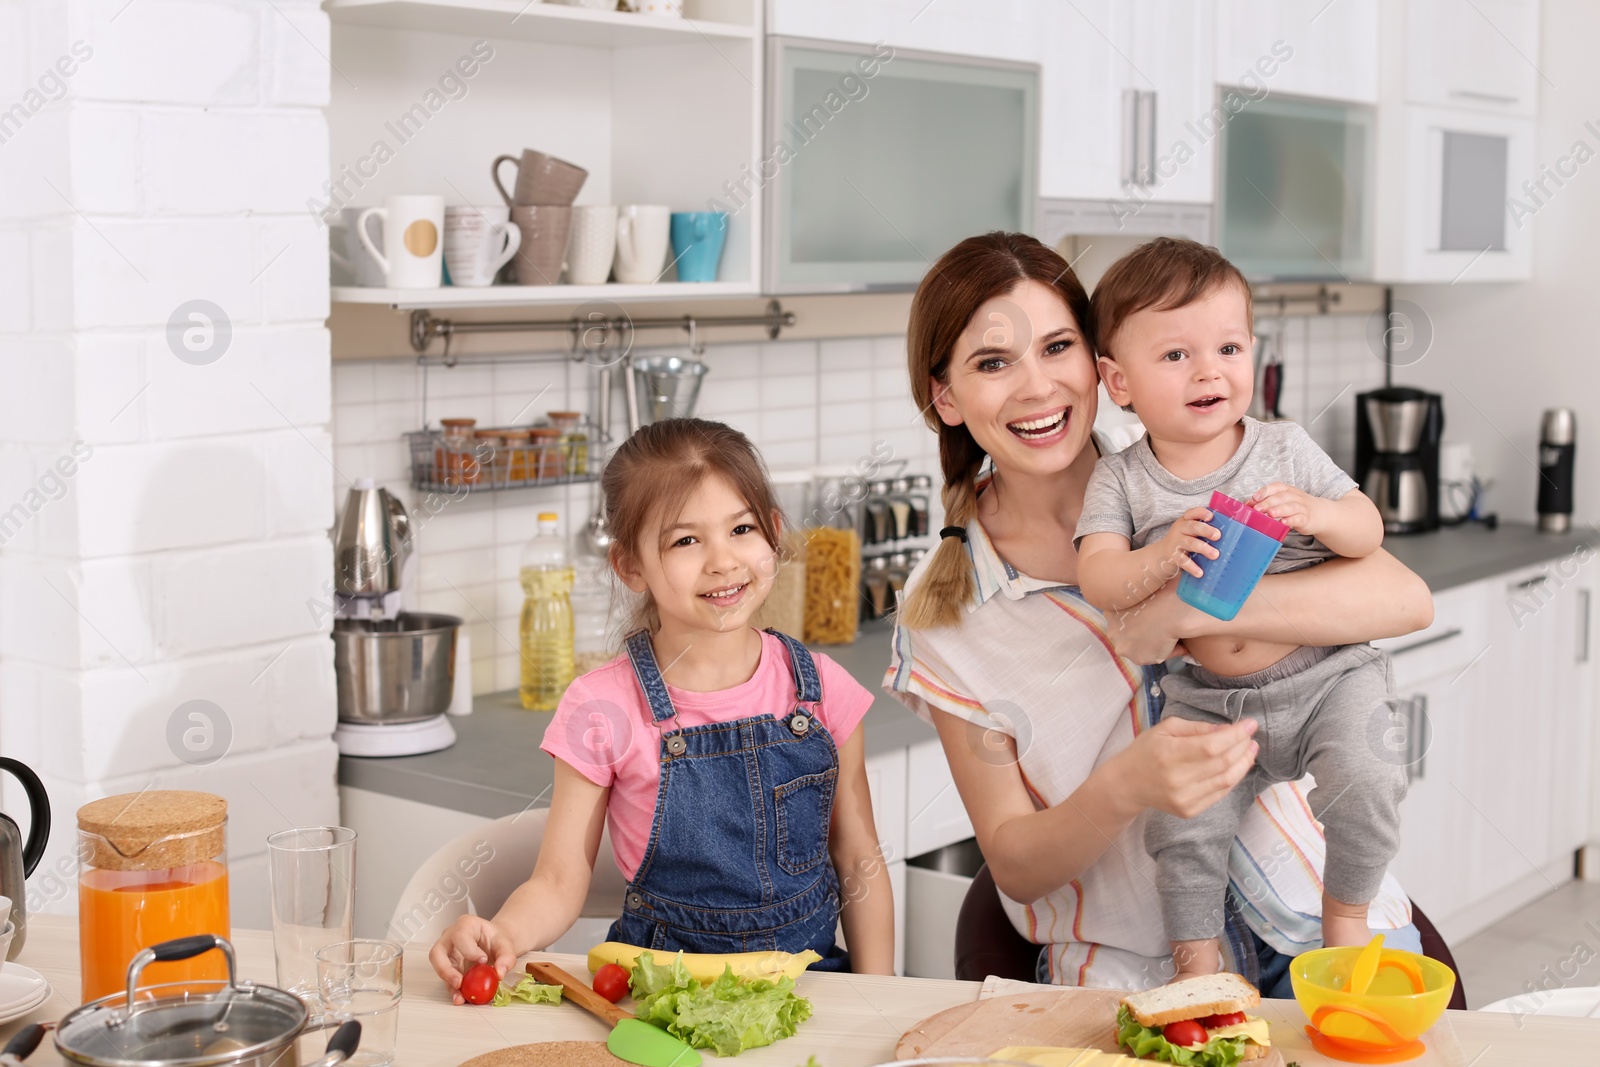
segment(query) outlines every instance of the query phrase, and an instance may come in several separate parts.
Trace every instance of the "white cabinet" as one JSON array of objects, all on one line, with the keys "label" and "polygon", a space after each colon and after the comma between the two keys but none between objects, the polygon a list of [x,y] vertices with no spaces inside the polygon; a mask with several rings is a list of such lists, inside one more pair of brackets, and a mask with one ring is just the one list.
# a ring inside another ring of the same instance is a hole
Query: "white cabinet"
[{"label": "white cabinet", "polygon": [[935,738],[910,747],[908,753],[907,823],[906,836],[908,855],[917,856],[974,837],[974,832],[959,793],[955,785],[940,741]]},{"label": "white cabinet", "polygon": [[1220,85],[1241,87],[1253,93],[1285,94],[1376,104],[1379,96],[1379,0],[1343,0],[1331,4],[1326,0],[1218,0],[1215,39],[1216,80]]},{"label": "white cabinet", "polygon": [[1455,675],[1446,674],[1400,687],[1384,732],[1391,751],[1398,751],[1408,764],[1409,787],[1401,808],[1401,848],[1390,869],[1407,893],[1436,923],[1447,921],[1471,903],[1477,888],[1467,871],[1474,830],[1455,783],[1469,745],[1470,713],[1463,691],[1452,684]]},{"label": "white cabinet", "polygon": [[864,44],[882,42],[894,48],[917,49],[972,56],[1031,61],[1038,59],[1038,20],[1040,7],[1058,0],[1015,0],[1000,5],[988,0],[876,0],[769,0],[767,27],[771,34]]},{"label": "white cabinet", "polygon": [[1414,103],[1468,108],[1527,116],[1535,116],[1539,89],[1539,0],[1407,0],[1405,7],[1407,48],[1405,86],[1407,99]]},{"label": "white cabinet", "polygon": [[1216,123],[1211,50],[1194,46],[1212,37],[1212,0],[1135,0],[1120,3],[1101,1],[1047,5],[1040,14],[1041,112],[1041,195],[1048,198],[1099,199],[1139,202],[1200,202],[1212,199]]}]

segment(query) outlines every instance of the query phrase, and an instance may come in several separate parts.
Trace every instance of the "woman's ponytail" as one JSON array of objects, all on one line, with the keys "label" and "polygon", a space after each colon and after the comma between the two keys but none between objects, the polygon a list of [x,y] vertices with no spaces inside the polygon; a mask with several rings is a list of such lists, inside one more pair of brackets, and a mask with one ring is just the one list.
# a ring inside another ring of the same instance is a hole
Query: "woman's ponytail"
[{"label": "woman's ponytail", "polygon": [[[958,623],[974,592],[972,566],[964,538],[942,537],[918,582],[907,595],[898,612],[900,622],[910,629],[927,629]],[[966,528],[977,512],[977,479],[985,454],[964,426],[944,428],[940,436],[940,457],[944,483],[942,494],[946,526]]]}]

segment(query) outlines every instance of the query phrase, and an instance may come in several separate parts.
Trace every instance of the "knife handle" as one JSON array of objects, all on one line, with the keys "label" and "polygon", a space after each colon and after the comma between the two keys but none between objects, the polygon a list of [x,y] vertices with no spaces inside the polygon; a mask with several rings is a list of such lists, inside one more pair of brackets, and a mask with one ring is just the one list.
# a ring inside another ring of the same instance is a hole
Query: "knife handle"
[{"label": "knife handle", "polygon": [[542,983],[561,986],[566,996],[577,1005],[614,1027],[622,1020],[634,1018],[632,1014],[600,996],[586,983],[553,963],[535,961],[525,964],[525,971]]}]

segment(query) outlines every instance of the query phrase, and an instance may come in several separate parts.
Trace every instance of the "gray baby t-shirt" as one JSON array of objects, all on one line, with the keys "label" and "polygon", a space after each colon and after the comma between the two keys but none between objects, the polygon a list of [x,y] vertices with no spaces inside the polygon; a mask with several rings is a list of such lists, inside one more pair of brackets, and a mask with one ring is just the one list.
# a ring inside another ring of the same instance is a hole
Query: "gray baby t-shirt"
[{"label": "gray baby t-shirt", "polygon": [[[1178,479],[1159,463],[1146,436],[1119,452],[1101,456],[1092,474],[1074,539],[1075,548],[1088,534],[1108,532],[1128,536],[1132,548],[1141,548],[1163,537],[1171,526],[1190,507],[1207,506],[1213,490],[1245,502],[1268,483],[1284,482],[1315,496],[1337,501],[1358,484],[1332,461],[1297,423],[1286,421],[1263,423],[1245,416],[1243,441],[1224,466],[1193,480]],[[1291,531],[1269,566],[1268,573],[1290,572],[1337,555],[1315,538]]]}]

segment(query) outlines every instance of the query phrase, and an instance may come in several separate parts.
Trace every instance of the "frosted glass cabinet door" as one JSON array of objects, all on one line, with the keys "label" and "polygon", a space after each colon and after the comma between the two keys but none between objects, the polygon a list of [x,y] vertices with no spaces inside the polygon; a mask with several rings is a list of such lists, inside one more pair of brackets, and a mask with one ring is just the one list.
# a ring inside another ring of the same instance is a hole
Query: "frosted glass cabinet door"
[{"label": "frosted glass cabinet door", "polygon": [[1372,114],[1366,107],[1270,99],[1248,104],[1224,125],[1221,150],[1224,160],[1218,208],[1219,247],[1250,279],[1360,280],[1371,274],[1370,197],[1373,150]]},{"label": "frosted glass cabinet door", "polygon": [[781,293],[911,288],[943,252],[966,236],[991,230],[1032,230],[1035,221],[1038,129],[1038,66],[1029,64],[963,59],[895,49],[773,37],[768,42],[769,113],[759,177],[766,185],[767,292]]}]

